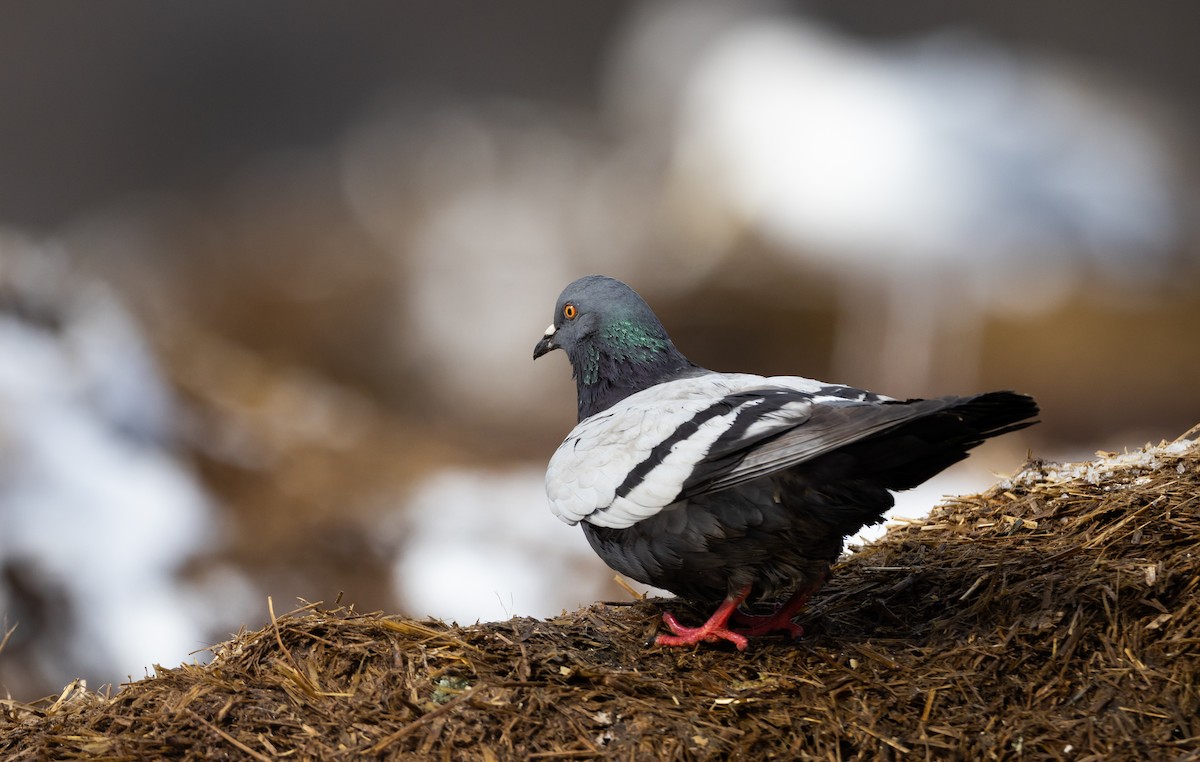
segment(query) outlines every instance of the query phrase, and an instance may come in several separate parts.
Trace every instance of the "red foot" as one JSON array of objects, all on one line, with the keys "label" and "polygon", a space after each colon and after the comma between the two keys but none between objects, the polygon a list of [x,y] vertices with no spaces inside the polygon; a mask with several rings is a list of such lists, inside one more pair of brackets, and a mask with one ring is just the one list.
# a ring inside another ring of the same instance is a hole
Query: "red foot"
[{"label": "red foot", "polygon": [[747,649],[749,644],[747,637],[729,629],[727,623],[730,617],[749,594],[751,588],[747,585],[739,594],[727,597],[709,619],[702,626],[693,628],[682,625],[673,614],[664,611],[662,619],[665,625],[672,631],[673,635],[659,634],[655,644],[662,646],[689,646],[704,642],[716,643],[722,640],[727,640],[743,651]]},{"label": "red foot", "polygon": [[736,611],[730,616],[738,626],[738,632],[748,636],[758,636],[778,631],[786,633],[794,639],[802,637],[804,633],[803,627],[791,620],[803,609],[812,593],[819,588],[824,581],[826,575],[822,575],[814,584],[797,590],[790,598],[778,606],[770,615],[754,615]]},{"label": "red foot", "polygon": [[794,639],[800,638],[805,634],[802,626],[790,620],[798,612],[788,611],[781,607],[773,613],[766,615],[753,615],[740,612],[736,612],[732,618],[738,626],[737,632],[749,636],[760,636],[775,632],[782,632]]},{"label": "red foot", "polygon": [[[810,595],[821,586],[825,579],[823,575],[811,585],[796,591],[790,598],[778,606],[772,614],[760,615],[748,614],[738,611],[738,606],[745,601],[750,592],[750,586],[746,586],[739,593],[728,596],[708,620],[699,627],[689,627],[682,625],[674,615],[665,611],[662,616],[664,623],[673,635],[660,634],[655,643],[661,646],[687,646],[705,642],[714,643],[724,640],[731,642],[740,650],[747,650],[749,642],[747,638],[775,632],[783,632],[794,638],[803,637],[804,629],[791,620],[805,607]],[[737,626],[736,630],[728,626],[731,619]]]},{"label": "red foot", "polygon": [[695,645],[701,642],[715,643],[722,639],[730,641],[740,650],[745,651],[750,643],[746,637],[725,627],[713,624],[712,619],[699,627],[687,627],[678,622],[674,615],[668,612],[663,612],[663,622],[675,635],[659,634],[655,643],[660,646],[686,646]]}]

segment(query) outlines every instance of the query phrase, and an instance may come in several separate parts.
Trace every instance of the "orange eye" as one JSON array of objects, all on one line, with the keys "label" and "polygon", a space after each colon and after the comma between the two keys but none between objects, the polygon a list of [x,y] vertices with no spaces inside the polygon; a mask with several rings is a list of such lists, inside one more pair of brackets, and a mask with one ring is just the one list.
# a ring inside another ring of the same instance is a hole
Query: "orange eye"
[{"label": "orange eye", "polygon": [[564,306],[563,310],[563,314],[566,319],[572,320],[576,317],[577,313],[576,307],[572,304],[569,303]]}]

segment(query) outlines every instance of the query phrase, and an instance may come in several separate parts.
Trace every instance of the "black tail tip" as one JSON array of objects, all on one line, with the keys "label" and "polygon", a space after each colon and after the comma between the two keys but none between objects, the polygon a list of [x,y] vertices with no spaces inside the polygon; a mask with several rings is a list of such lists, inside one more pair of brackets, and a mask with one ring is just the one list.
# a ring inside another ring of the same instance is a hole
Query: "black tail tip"
[{"label": "black tail tip", "polygon": [[965,400],[959,411],[972,419],[980,432],[990,437],[1032,426],[1041,421],[1031,420],[1040,414],[1040,407],[1032,396],[1009,390],[1003,390],[984,393]]}]

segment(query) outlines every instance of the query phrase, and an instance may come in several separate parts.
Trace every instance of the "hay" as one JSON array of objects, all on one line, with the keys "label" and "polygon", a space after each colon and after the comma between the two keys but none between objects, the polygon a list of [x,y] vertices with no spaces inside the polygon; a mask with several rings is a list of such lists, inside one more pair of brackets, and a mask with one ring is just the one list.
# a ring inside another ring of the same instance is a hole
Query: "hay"
[{"label": "hay", "polygon": [[165,669],[107,698],[72,685],[60,696],[31,705],[0,703],[0,760],[36,758],[315,759],[427,758],[432,759],[870,759],[895,757],[1066,759],[1195,759],[1200,751],[1200,448],[1184,441],[1071,467],[1037,462],[985,494],[951,500],[925,520],[892,528],[884,539],[847,559],[801,619],[809,634],[795,645],[779,639],[757,639],[746,654],[719,647],[669,651],[645,646],[657,626],[658,601],[592,606],[547,622],[527,618],[463,627],[310,605],[215,647],[212,664]]}]

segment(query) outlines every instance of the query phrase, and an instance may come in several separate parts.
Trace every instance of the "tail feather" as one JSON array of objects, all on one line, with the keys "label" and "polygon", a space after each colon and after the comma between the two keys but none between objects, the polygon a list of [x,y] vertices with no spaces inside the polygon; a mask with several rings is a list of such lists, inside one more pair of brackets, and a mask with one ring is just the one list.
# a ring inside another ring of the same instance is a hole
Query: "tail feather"
[{"label": "tail feather", "polygon": [[928,414],[913,418],[893,428],[843,449],[843,454],[853,456],[860,473],[873,479],[888,489],[899,490],[915,487],[953,464],[966,458],[969,451],[987,439],[1031,426],[1039,410],[1034,398],[1009,391],[997,391],[964,398],[956,397],[889,403],[907,405],[929,404],[935,407]]}]

